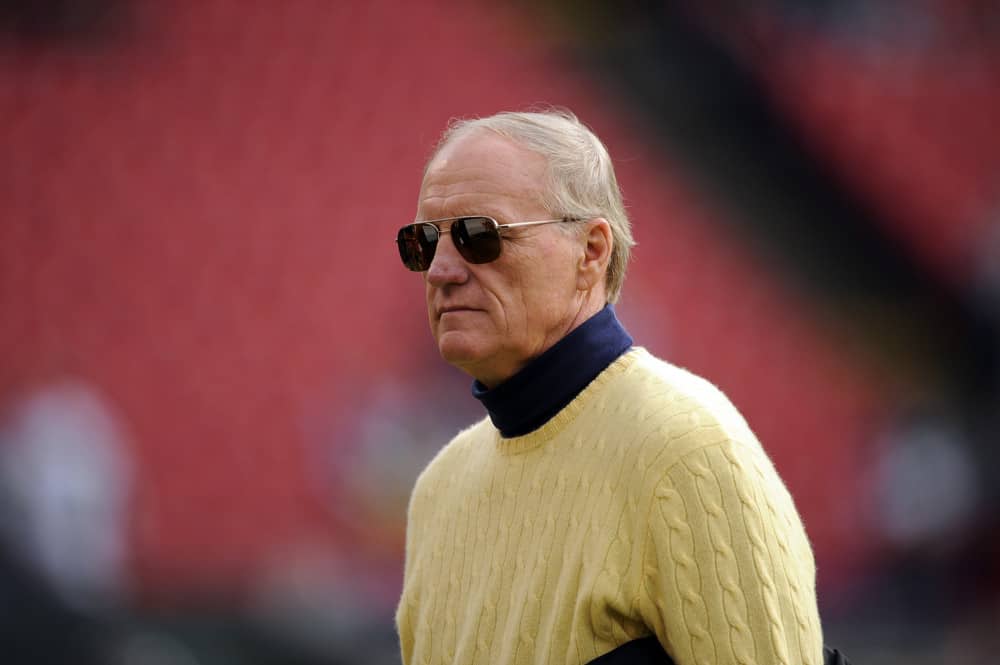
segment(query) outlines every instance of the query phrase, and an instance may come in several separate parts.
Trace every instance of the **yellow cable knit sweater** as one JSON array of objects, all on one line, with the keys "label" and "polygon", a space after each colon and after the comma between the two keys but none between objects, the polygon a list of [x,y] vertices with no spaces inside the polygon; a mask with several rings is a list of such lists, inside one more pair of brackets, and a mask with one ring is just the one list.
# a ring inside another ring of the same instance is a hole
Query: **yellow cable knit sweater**
[{"label": "yellow cable knit sweater", "polygon": [[567,406],[542,427],[525,436],[504,439],[487,418],[454,437],[418,478],[409,509],[404,587],[396,619],[406,665],[443,664],[584,664],[636,638],[654,635],[677,664],[814,665],[822,664],[822,638],[816,602],[814,557],[792,500],[761,446],[730,402],[711,384],[636,347],[613,362]]}]

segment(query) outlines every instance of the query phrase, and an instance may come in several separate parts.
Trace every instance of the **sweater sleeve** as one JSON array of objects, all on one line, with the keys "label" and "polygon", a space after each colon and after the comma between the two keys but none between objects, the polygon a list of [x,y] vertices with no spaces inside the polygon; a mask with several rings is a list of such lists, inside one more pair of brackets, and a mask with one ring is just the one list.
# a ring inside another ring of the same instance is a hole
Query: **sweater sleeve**
[{"label": "sweater sleeve", "polygon": [[730,664],[819,665],[822,661],[822,640],[815,594],[815,566],[806,534],[785,487],[760,450],[727,441],[689,452],[670,467],[657,486],[648,521],[644,553],[640,606],[644,620],[679,665],[715,665]]}]

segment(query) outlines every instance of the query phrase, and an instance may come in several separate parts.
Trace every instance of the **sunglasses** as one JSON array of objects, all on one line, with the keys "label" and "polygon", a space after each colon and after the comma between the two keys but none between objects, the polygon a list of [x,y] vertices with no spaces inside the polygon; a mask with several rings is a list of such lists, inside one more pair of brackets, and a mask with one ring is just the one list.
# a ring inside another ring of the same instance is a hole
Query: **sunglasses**
[{"label": "sunglasses", "polygon": [[[403,264],[411,271],[420,272],[428,270],[433,260],[441,234],[450,233],[454,244],[460,255],[470,264],[483,264],[496,260],[501,255],[501,239],[508,229],[522,227],[564,222],[581,221],[574,218],[565,218],[500,224],[490,216],[475,216],[446,218],[416,222],[403,227],[398,232],[396,241]],[[440,223],[451,222],[449,228],[441,228]]]}]

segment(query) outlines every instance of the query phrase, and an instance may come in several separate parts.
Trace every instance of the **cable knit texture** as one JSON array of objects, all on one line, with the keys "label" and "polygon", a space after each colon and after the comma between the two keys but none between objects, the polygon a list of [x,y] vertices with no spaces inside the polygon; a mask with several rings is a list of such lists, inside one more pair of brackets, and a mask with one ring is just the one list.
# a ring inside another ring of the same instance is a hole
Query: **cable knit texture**
[{"label": "cable knit texture", "polygon": [[815,594],[815,567],[811,549],[791,498],[759,443],[729,401],[710,383],[636,348],[617,359],[551,420],[527,435],[504,439],[487,418],[457,435],[436,457],[418,479],[409,510],[404,588],[396,616],[405,665],[510,664],[582,665],[634,639],[654,634],[678,665],[821,665],[822,639]]}]

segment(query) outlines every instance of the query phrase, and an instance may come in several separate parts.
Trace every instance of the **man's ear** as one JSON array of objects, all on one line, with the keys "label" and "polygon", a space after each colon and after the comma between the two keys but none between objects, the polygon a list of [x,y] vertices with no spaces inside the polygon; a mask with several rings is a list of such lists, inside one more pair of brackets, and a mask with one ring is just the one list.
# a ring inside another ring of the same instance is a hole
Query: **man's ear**
[{"label": "man's ear", "polygon": [[578,290],[589,291],[602,284],[603,286],[613,246],[613,238],[609,222],[603,218],[594,218],[585,222],[586,230],[583,236],[585,243],[578,270]]}]

